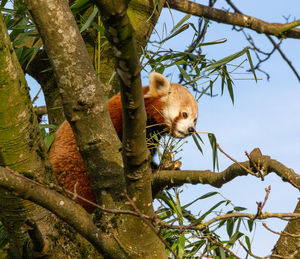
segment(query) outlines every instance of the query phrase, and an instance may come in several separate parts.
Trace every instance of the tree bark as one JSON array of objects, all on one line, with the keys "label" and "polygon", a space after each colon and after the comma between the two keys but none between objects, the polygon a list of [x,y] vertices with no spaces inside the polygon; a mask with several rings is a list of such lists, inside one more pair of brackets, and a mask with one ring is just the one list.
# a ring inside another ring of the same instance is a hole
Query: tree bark
[{"label": "tree bark", "polygon": [[[0,165],[16,170],[29,177],[44,182],[49,183],[55,181],[37,121],[35,114],[32,109],[32,106],[29,94],[29,89],[26,83],[23,72],[12,47],[0,12],[0,115]],[[7,190],[0,188],[0,218],[5,227],[9,237],[11,252],[14,258],[22,258],[22,256],[33,258],[44,256],[51,258],[57,258],[58,255],[68,255],[74,258],[78,257],[88,251],[92,255],[96,255],[93,247],[66,224],[57,219],[55,216],[48,211],[35,204],[17,197]],[[36,224],[35,232],[41,232],[42,239],[37,239],[35,234],[31,231]],[[33,223],[28,226],[29,222]]]},{"label": "tree bark", "polygon": [[[298,218],[296,219],[290,220],[287,225],[273,249],[273,252],[271,258],[272,259],[278,258],[278,256],[285,257],[283,258],[288,258],[299,259],[300,257],[300,250],[299,246],[300,242],[300,219]],[[294,212],[296,213],[300,213],[300,202],[298,202]]]},{"label": "tree bark", "polygon": [[[26,0],[27,6],[40,32],[49,58],[53,67],[61,93],[66,117],[71,125],[81,154],[85,163],[98,203],[108,208],[119,208],[128,207],[126,199],[123,195],[126,189],[123,167],[120,153],[121,147],[112,125],[101,88],[75,21],[70,10],[65,1],[40,1]],[[114,216],[110,215],[101,215],[99,222],[103,231],[115,239],[114,244],[103,247],[104,254],[112,258],[121,258],[124,253],[133,258],[166,258],[164,247],[155,232],[146,226],[142,219],[127,215]],[[146,195],[140,187],[138,195],[147,196],[147,202],[139,204],[143,211],[153,215],[150,176],[147,183]],[[137,56],[132,56],[128,60],[136,59],[132,65],[138,64]],[[148,165],[142,160],[142,166],[149,172]],[[140,80],[137,73],[135,80]],[[108,32],[114,36],[113,30]],[[114,224],[110,224],[113,219]]]}]

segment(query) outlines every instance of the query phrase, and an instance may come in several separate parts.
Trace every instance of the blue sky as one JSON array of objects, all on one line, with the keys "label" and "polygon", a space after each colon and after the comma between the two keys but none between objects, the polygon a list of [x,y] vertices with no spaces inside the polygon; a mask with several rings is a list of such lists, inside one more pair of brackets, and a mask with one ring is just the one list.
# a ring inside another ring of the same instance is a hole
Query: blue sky
[{"label": "blue sky", "polygon": [[[199,116],[197,130],[201,132],[212,132],[216,135],[218,143],[226,152],[239,161],[246,161],[244,150],[250,152],[254,147],[259,147],[264,155],[268,155],[300,173],[299,151],[300,135],[300,123],[298,114],[300,109],[300,84],[288,66],[276,52],[262,67],[270,74],[271,78],[268,82],[263,74],[257,73],[260,79],[256,84],[254,80],[235,80],[235,104],[233,105],[227,93],[222,96],[201,98],[199,102]],[[182,196],[183,204],[210,191],[217,190],[236,205],[248,208],[250,213],[256,213],[256,201],[262,201],[265,196],[265,188],[270,184],[272,189],[265,210],[269,212],[292,212],[299,197],[299,192],[289,184],[282,182],[280,178],[273,174],[266,177],[264,182],[251,176],[241,177],[227,184],[221,189],[201,185],[195,186],[188,185],[181,188],[186,191]],[[299,0],[289,0],[284,2],[267,0],[263,1],[254,0],[252,1],[236,1],[239,9],[245,13],[269,22],[285,22],[282,15],[299,18]],[[227,43],[204,47],[203,51],[209,58],[220,59],[240,50],[249,45],[242,34],[231,30],[231,26],[212,22],[205,40],[210,41],[226,38]],[[203,156],[198,152],[192,138],[188,138],[188,144],[184,146],[184,150],[181,154],[183,164],[182,169],[193,169],[197,170],[212,169],[211,151],[207,140],[205,143]],[[257,223],[253,245],[253,253],[259,256],[265,256],[269,254],[278,237],[262,228],[261,223]],[[282,50],[292,61],[296,69],[300,72],[299,45],[299,40],[288,39],[282,43]],[[190,41],[185,41],[192,36],[191,31],[186,31],[183,35],[176,37],[165,46],[178,50],[184,50]],[[250,33],[260,47],[265,50],[271,50],[271,45],[264,35],[259,35],[254,32],[246,31]],[[196,204],[193,208],[194,212],[204,211],[220,200],[220,196]],[[169,32],[172,28],[171,18],[168,10],[164,10],[162,14],[156,29],[160,33],[162,24],[166,22]],[[276,231],[281,231],[284,226],[283,221],[273,220],[266,220],[267,225]],[[219,154],[220,171],[233,163],[223,155]],[[184,15],[176,11],[172,11],[175,23],[179,21]],[[37,87],[33,80],[28,80],[33,93],[37,91]],[[224,1],[219,1],[216,7],[227,6]],[[148,85],[148,80],[144,73],[143,78],[144,85]],[[235,251],[242,255],[244,251],[240,248]],[[191,18],[189,22],[197,22],[197,18]],[[42,104],[42,96],[37,104]],[[177,73],[176,69],[170,72]],[[208,138],[203,134],[204,139]]]}]

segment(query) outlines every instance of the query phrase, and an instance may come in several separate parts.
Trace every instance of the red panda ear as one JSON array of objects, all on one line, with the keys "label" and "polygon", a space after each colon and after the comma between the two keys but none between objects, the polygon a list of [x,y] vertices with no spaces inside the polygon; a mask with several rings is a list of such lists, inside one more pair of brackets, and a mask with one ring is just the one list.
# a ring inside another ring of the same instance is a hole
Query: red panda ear
[{"label": "red panda ear", "polygon": [[166,92],[169,90],[170,84],[167,78],[160,74],[155,72],[151,72],[149,75],[149,90],[145,95],[144,97],[155,97],[160,95],[164,92]]}]

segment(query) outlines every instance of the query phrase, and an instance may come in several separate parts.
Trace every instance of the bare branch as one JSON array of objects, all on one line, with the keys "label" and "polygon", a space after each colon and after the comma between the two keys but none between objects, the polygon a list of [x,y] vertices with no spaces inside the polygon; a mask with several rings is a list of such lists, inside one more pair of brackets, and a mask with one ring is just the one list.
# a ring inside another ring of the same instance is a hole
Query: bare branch
[{"label": "bare branch", "polygon": [[[292,70],[296,76],[299,81],[300,81],[300,76],[295,68],[292,64],[291,62],[286,56],[280,48],[279,44],[275,44],[277,43],[272,39],[272,37],[266,33],[266,37],[267,37],[274,47],[274,50],[277,49],[281,56],[286,62]],[[243,13],[230,1],[232,0],[226,0],[227,3],[233,8],[236,13],[241,14]],[[300,29],[295,29],[293,30],[298,30],[300,34]],[[269,57],[272,53],[272,52],[267,56]],[[298,36],[297,38],[299,38]]]},{"label": "bare branch", "polygon": [[246,253],[254,258],[259,259],[265,259],[261,257],[259,257],[255,255],[249,250],[247,249],[243,243],[239,240],[238,240],[240,244],[246,252]]},{"label": "bare branch", "polygon": [[[209,170],[184,170],[180,171],[176,170],[163,170],[159,171],[152,176],[152,187],[154,195],[161,190],[166,189],[177,186],[181,186],[186,183],[195,184],[208,184],[213,186],[219,188],[224,184],[239,176],[248,175],[249,171],[254,172],[257,170],[252,167],[250,161],[245,162],[240,162],[233,164],[223,171],[219,173],[213,172]],[[250,154],[251,160],[258,164],[259,164],[264,176],[272,172],[278,175],[283,181],[288,182],[298,189],[300,190],[300,175],[296,174],[293,170],[287,167],[276,160],[272,159],[268,156],[263,156],[258,148],[255,148]]]},{"label": "bare branch", "polygon": [[276,23],[269,23],[259,19],[246,15],[228,12],[218,9],[209,7],[193,2],[186,0],[169,0],[168,2],[171,8],[187,13],[197,16],[201,16],[214,21],[218,22],[232,25],[239,26],[251,29],[259,33],[274,35],[279,37],[283,37],[300,39],[300,29],[293,28],[300,25],[300,20],[290,23],[286,24]]},{"label": "bare branch", "polygon": [[282,236],[280,235],[294,237],[296,238],[300,238],[300,235],[293,234],[285,232],[286,231],[278,232],[277,232],[271,229],[267,226],[265,222],[263,222],[262,225],[269,231],[273,233]]}]

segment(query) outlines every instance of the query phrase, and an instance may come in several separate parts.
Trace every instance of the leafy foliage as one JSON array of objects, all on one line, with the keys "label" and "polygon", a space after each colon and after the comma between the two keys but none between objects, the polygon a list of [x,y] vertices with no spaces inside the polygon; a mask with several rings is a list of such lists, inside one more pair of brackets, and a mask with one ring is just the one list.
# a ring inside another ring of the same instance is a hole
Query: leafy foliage
[{"label": "leafy foliage", "polygon": [[[205,223],[210,219],[229,213],[244,211],[246,208],[235,206],[232,203],[217,192],[209,192],[184,205],[181,204],[180,195],[182,190],[175,188],[171,191],[165,191],[156,195],[160,205],[156,212],[159,218],[170,225],[179,227],[176,229],[171,229],[167,227],[161,230],[161,234],[180,258],[197,258],[202,255],[214,258],[235,258],[232,251],[238,240],[244,239],[251,249],[250,238],[244,233],[253,231],[253,227],[247,227],[244,220],[240,218],[228,218],[205,227],[201,231],[197,230],[193,230],[193,226],[205,226]],[[212,207],[207,210],[201,209],[201,200],[213,198],[218,201]],[[227,232],[228,239],[221,238],[218,232]],[[185,228],[180,229],[179,226],[190,226],[190,230]],[[220,200],[216,197],[222,197]],[[169,250],[170,258],[171,255]]]}]

